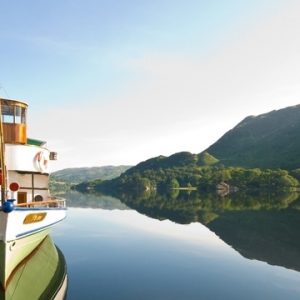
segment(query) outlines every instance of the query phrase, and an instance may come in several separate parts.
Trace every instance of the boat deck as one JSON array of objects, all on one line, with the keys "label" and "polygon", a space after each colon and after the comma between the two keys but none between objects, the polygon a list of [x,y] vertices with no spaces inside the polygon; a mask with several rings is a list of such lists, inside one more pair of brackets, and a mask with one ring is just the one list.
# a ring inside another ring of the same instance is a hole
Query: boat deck
[{"label": "boat deck", "polygon": [[66,202],[64,199],[60,199],[52,197],[44,201],[39,201],[23,203],[19,204],[15,204],[15,207],[18,208],[66,208]]}]

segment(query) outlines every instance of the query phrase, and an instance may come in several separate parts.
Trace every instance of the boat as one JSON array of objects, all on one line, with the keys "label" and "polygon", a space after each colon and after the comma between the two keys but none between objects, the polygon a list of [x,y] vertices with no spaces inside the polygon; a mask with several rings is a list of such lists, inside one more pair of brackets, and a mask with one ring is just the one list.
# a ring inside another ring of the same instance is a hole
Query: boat
[{"label": "boat", "polygon": [[51,237],[48,235],[37,248],[17,266],[8,279],[6,290],[0,289],[0,299],[44,299],[51,300],[49,299],[58,300],[65,299],[67,291],[68,278],[66,262],[63,254],[60,249],[56,247]]},{"label": "boat", "polygon": [[0,281],[5,290],[8,278],[13,271],[46,237],[49,233],[52,226],[61,221],[66,217],[66,207],[65,200],[59,199],[51,196],[49,190],[49,161],[57,159],[57,153],[49,150],[46,146],[46,142],[41,140],[29,138],[27,136],[27,112],[28,106],[25,102],[16,100],[0,98],[0,149],[1,171],[0,177],[1,191],[0,224]]}]

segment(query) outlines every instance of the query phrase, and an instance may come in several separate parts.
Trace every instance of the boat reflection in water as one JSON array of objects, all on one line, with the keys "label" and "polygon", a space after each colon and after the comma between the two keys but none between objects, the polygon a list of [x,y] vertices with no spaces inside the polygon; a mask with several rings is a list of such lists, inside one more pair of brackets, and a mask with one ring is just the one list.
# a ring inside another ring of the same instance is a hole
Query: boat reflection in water
[{"label": "boat reflection in water", "polygon": [[29,255],[15,268],[6,281],[5,280],[4,271],[3,267],[5,258],[2,254],[5,251],[1,251],[1,278],[2,288],[0,292],[0,299],[63,299],[65,298],[67,289],[67,281],[66,262],[63,254],[55,245],[51,237],[48,235],[30,255]]}]

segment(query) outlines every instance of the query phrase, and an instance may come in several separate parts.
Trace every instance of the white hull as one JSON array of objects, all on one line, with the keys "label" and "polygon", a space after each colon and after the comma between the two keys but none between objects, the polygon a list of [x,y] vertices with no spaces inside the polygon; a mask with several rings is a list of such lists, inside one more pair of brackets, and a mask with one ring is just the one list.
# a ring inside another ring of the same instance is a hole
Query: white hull
[{"label": "white hull", "polygon": [[[34,251],[49,233],[51,227],[65,218],[66,214],[66,208],[15,208],[12,212],[8,213],[0,212],[0,259],[1,263],[0,268],[0,278],[3,286],[5,287],[7,281],[16,267],[27,257]],[[33,223],[24,224],[24,220],[35,220]],[[43,216],[43,220],[36,221],[39,216]]]},{"label": "white hull", "polygon": [[7,242],[16,240],[38,232],[46,229],[63,220],[66,216],[66,208],[54,208],[40,207],[34,208],[20,207],[16,207],[12,212],[6,213],[0,210],[0,240]]}]

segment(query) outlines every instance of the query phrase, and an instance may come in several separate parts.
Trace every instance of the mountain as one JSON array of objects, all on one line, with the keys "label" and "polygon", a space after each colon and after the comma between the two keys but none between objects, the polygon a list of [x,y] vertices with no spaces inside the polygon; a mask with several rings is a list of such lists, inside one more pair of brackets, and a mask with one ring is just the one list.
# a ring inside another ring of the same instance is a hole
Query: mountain
[{"label": "mountain", "polygon": [[[240,189],[244,190],[255,189],[273,190],[278,189],[294,188],[299,186],[300,174],[300,105],[273,111],[257,116],[250,116],[246,118],[207,149],[199,154],[193,154],[189,152],[179,152],[168,157],[160,156],[146,160],[124,172],[121,176],[110,181],[102,182],[96,181],[77,186],[79,190],[91,189],[100,190],[108,192],[114,191],[125,192],[130,190],[137,191],[158,190],[162,191],[182,188],[186,189],[195,188],[203,191],[219,189],[227,189],[231,187],[235,190]],[[225,186],[219,186],[221,182],[226,182]]]},{"label": "mountain", "polygon": [[221,163],[227,166],[239,166],[249,168],[268,168],[296,169],[300,167],[300,105],[296,105],[256,116],[248,116],[231,130],[226,133],[215,143],[205,150],[207,152],[219,159]]},{"label": "mountain", "polygon": [[63,182],[72,184],[76,184],[84,181],[97,180],[95,179],[108,180],[120,176],[124,172],[132,166],[127,166],[121,165],[123,166],[109,166],[95,167],[73,168],[69,168],[57,171],[51,174],[51,180],[57,182]]}]

